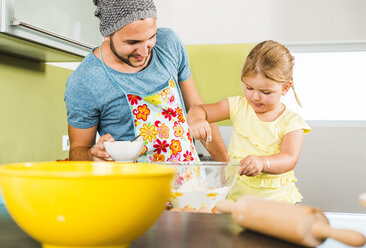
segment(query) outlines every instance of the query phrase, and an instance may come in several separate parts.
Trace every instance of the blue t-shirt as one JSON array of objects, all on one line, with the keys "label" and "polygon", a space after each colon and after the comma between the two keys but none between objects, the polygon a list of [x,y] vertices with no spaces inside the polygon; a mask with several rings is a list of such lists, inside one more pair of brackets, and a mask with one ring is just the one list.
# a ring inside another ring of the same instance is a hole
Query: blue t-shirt
[{"label": "blue t-shirt", "polygon": [[[102,62],[91,52],[87,56],[72,74],[68,77],[65,94],[65,99],[67,111],[67,117],[69,125],[76,128],[85,129],[98,125],[98,132],[101,136],[105,134],[109,133],[117,140],[128,140],[134,137],[134,121],[131,114],[128,102],[121,88],[127,93],[131,93],[141,96],[146,96],[151,95],[167,87],[171,75],[177,83],[186,80],[191,76],[187,52],[176,34],[171,30],[167,28],[159,28],[157,34],[156,43],[152,51],[152,58],[149,65],[141,71],[134,73],[123,73],[106,66],[111,76],[119,85],[112,81],[103,67]],[[179,91],[182,100],[180,89]]]}]

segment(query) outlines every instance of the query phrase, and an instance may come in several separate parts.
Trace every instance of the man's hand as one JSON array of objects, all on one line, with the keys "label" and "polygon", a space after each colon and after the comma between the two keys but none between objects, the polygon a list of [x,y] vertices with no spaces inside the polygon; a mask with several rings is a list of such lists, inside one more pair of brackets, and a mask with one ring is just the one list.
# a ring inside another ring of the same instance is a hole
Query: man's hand
[{"label": "man's hand", "polygon": [[106,151],[104,146],[104,142],[114,142],[115,140],[110,134],[106,134],[102,136],[101,136],[97,143],[91,148],[90,147],[90,152],[93,157],[93,160],[96,161],[113,161],[112,157]]},{"label": "man's hand", "polygon": [[254,176],[258,175],[263,171],[264,165],[264,159],[261,157],[250,155],[240,161],[241,167],[239,170],[239,175]]}]

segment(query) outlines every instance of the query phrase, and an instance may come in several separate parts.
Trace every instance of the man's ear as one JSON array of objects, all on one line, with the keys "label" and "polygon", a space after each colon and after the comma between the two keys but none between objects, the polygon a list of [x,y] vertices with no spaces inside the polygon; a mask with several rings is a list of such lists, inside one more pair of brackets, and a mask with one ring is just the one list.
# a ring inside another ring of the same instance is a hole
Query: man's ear
[{"label": "man's ear", "polygon": [[105,36],[103,37],[104,41],[109,41],[110,40],[110,36]]},{"label": "man's ear", "polygon": [[290,81],[288,82],[283,85],[282,94],[283,95],[284,95],[289,91],[293,84],[293,81]]}]

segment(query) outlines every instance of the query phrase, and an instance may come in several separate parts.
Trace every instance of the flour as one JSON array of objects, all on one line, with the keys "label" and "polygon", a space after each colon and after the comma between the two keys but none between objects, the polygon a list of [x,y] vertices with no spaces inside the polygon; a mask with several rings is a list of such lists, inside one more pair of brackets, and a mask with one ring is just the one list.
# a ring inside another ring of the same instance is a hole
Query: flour
[{"label": "flour", "polygon": [[205,185],[205,182],[199,182],[199,180],[191,180],[184,183],[180,188],[176,189],[172,189],[173,198],[172,196],[170,200],[173,207],[182,208],[188,205],[192,205],[196,210],[204,206],[206,206],[211,209],[215,206],[217,201],[224,200],[229,192],[230,188],[231,187],[227,186],[216,188],[210,188]]}]

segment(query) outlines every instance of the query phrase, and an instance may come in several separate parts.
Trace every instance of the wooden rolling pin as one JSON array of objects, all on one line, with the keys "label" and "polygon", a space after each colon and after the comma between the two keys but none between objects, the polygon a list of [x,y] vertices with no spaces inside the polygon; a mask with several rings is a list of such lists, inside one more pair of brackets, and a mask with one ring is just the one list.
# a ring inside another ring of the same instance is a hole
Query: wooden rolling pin
[{"label": "wooden rolling pin", "polygon": [[311,207],[300,205],[293,205],[266,199],[255,196],[245,196],[234,202],[230,200],[219,201],[216,206],[221,213],[231,213],[235,222],[242,227],[254,231],[268,235],[297,244],[310,247],[314,247],[320,245],[329,237],[337,240],[351,246],[363,246],[366,242],[365,236],[358,232],[350,230],[339,229],[330,227],[328,220],[321,210]]}]

